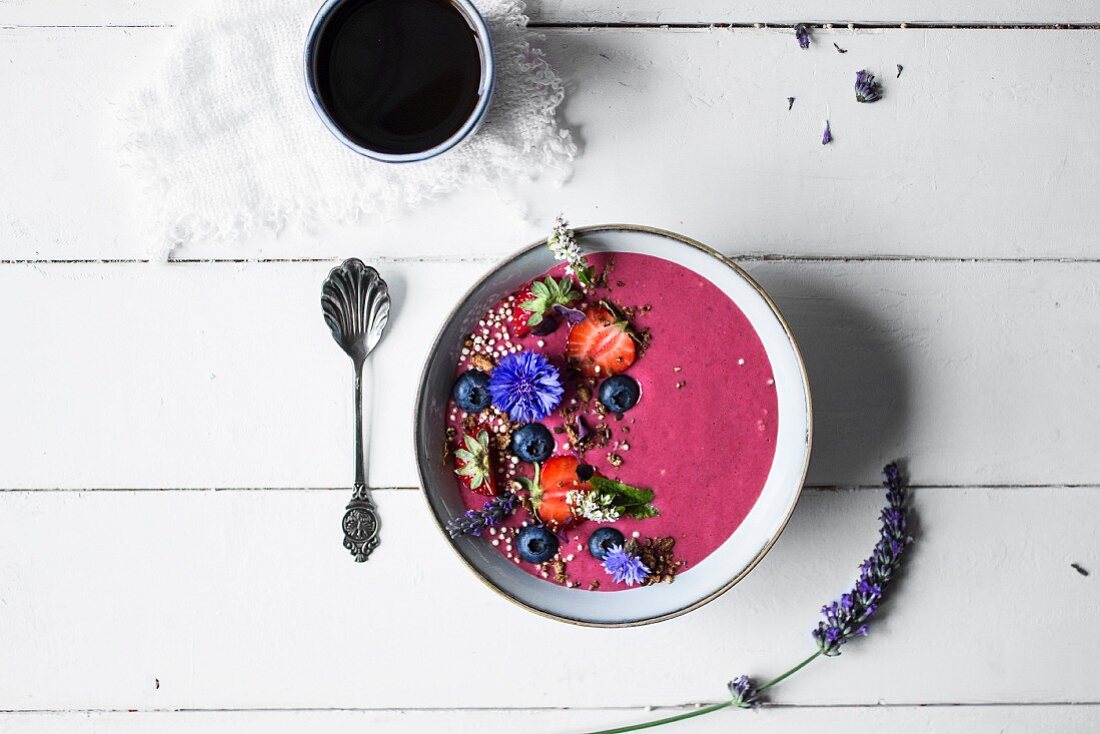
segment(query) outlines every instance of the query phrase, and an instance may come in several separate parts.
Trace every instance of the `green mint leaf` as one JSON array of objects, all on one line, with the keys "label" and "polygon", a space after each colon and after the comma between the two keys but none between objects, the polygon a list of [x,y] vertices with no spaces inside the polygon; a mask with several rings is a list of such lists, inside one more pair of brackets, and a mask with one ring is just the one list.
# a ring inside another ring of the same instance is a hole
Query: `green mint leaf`
[{"label": "green mint leaf", "polygon": [[624,510],[625,514],[634,519],[647,519],[659,516],[659,512],[656,507],[650,504],[646,504],[640,506],[628,508]]},{"label": "green mint leaf", "polygon": [[637,488],[619,481],[596,475],[592,477],[589,481],[593,488],[602,493],[613,495],[619,500],[615,503],[622,506],[645,504],[650,503],[654,497],[654,492],[649,489]]}]

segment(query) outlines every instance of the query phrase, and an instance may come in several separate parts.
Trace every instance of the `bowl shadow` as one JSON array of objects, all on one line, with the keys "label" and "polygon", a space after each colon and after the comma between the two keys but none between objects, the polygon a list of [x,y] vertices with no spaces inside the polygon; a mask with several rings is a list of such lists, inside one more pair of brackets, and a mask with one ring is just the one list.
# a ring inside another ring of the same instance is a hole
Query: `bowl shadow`
[{"label": "bowl shadow", "polygon": [[758,262],[746,268],[773,298],[789,324],[803,356],[809,377],[814,410],[814,441],[807,481],[808,486],[878,485],[882,465],[903,457],[911,397],[911,376],[902,348],[880,310],[859,297],[850,269],[832,262]]}]

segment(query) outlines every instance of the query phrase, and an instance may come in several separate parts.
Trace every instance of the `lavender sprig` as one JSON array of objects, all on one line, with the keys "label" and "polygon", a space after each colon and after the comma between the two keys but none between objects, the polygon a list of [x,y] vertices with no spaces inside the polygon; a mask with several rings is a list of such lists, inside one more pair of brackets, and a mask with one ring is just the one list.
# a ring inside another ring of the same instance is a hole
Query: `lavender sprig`
[{"label": "lavender sprig", "polygon": [[468,510],[462,515],[447,521],[446,530],[452,539],[462,535],[480,537],[485,528],[499,524],[516,510],[520,504],[518,496],[509,491],[505,490],[498,496],[493,498],[486,502],[481,510]]},{"label": "lavender sprig", "polygon": [[882,525],[879,539],[870,557],[861,564],[859,578],[851,591],[821,609],[825,618],[812,633],[823,655],[832,656],[840,654],[840,647],[855,637],[867,635],[869,621],[880,605],[884,589],[890,582],[901,560],[904,551],[911,539],[907,533],[907,494],[902,485],[896,464],[889,464],[883,470],[883,483],[887,490],[887,504],[880,514]]},{"label": "lavender sprig", "polygon": [[837,655],[841,646],[855,637],[867,635],[867,623],[881,605],[884,591],[896,574],[905,549],[913,540],[907,535],[908,513],[908,494],[903,486],[897,464],[891,463],[883,469],[883,483],[887,491],[886,506],[880,513],[881,523],[880,536],[871,556],[860,565],[860,576],[851,592],[823,608],[825,618],[811,634],[818,643],[818,650],[787,671],[760,686],[756,686],[752,679],[743,675],[729,682],[730,700],[655,721],[594,732],[591,734],[621,734],[696,717],[727,708],[748,708],[763,703],[761,694],[796,673],[819,657]]}]

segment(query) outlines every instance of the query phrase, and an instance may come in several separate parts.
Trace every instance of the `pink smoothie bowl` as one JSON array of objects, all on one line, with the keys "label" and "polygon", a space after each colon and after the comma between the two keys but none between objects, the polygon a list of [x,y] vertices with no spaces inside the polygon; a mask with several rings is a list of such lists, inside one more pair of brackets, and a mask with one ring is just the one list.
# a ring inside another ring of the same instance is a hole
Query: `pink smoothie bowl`
[{"label": "pink smoothie bowl", "polygon": [[[634,626],[665,620],[696,609],[730,589],[756,566],[780,536],[800,495],[810,455],[812,431],[811,399],[805,367],[789,327],[765,291],[732,261],[710,247],[671,232],[635,225],[601,225],[574,229],[579,246],[585,255],[633,253],[662,259],[698,274],[734,302],[762,346],[771,370],[767,388],[775,392],[775,451],[757,496],[748,498],[750,508],[740,507],[735,529],[714,550],[676,575],[675,581],[602,593],[557,585],[523,570],[481,538],[462,536],[448,540],[461,559],[485,584],[508,599],[536,613],[565,622],[598,627]],[[466,337],[487,309],[557,264],[542,240],[505,259],[470,289],[446,320],[427,357],[416,402],[414,428],[418,469],[424,495],[443,535],[447,521],[465,512],[469,504],[446,456],[445,426],[456,363]],[[699,451],[685,451],[685,461],[696,461],[712,447],[701,446]],[[698,508],[705,515],[724,511],[721,506]],[[734,362],[727,369],[740,369]]]}]

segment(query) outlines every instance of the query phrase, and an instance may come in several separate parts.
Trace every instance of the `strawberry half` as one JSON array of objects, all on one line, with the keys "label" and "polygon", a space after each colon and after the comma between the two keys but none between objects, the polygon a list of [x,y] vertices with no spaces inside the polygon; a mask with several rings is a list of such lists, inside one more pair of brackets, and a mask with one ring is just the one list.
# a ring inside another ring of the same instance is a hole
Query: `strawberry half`
[{"label": "strawberry half", "polygon": [[535,295],[529,286],[518,291],[514,295],[514,300],[511,313],[509,320],[511,333],[513,337],[520,338],[527,336],[531,331],[528,321],[532,315],[531,311],[521,308],[521,304],[528,302],[535,298]]},{"label": "strawberry half", "polygon": [[490,435],[487,429],[481,427],[475,435],[464,434],[461,447],[454,452],[457,467],[455,471],[467,488],[480,495],[493,496],[497,494],[496,476],[490,441]]},{"label": "strawberry half", "polygon": [[566,356],[577,365],[584,375],[591,377],[606,377],[623,372],[633,364],[636,355],[634,340],[628,332],[628,324],[624,321],[616,320],[614,315],[604,307],[592,306],[585,310],[585,319],[571,327],[566,346]]},{"label": "strawberry half", "polygon": [[553,529],[569,524],[574,518],[573,509],[566,501],[567,494],[572,491],[589,492],[593,487],[586,481],[581,481],[576,472],[581,463],[573,456],[559,456],[548,459],[542,466],[540,474],[538,491],[532,497],[538,517]]}]

